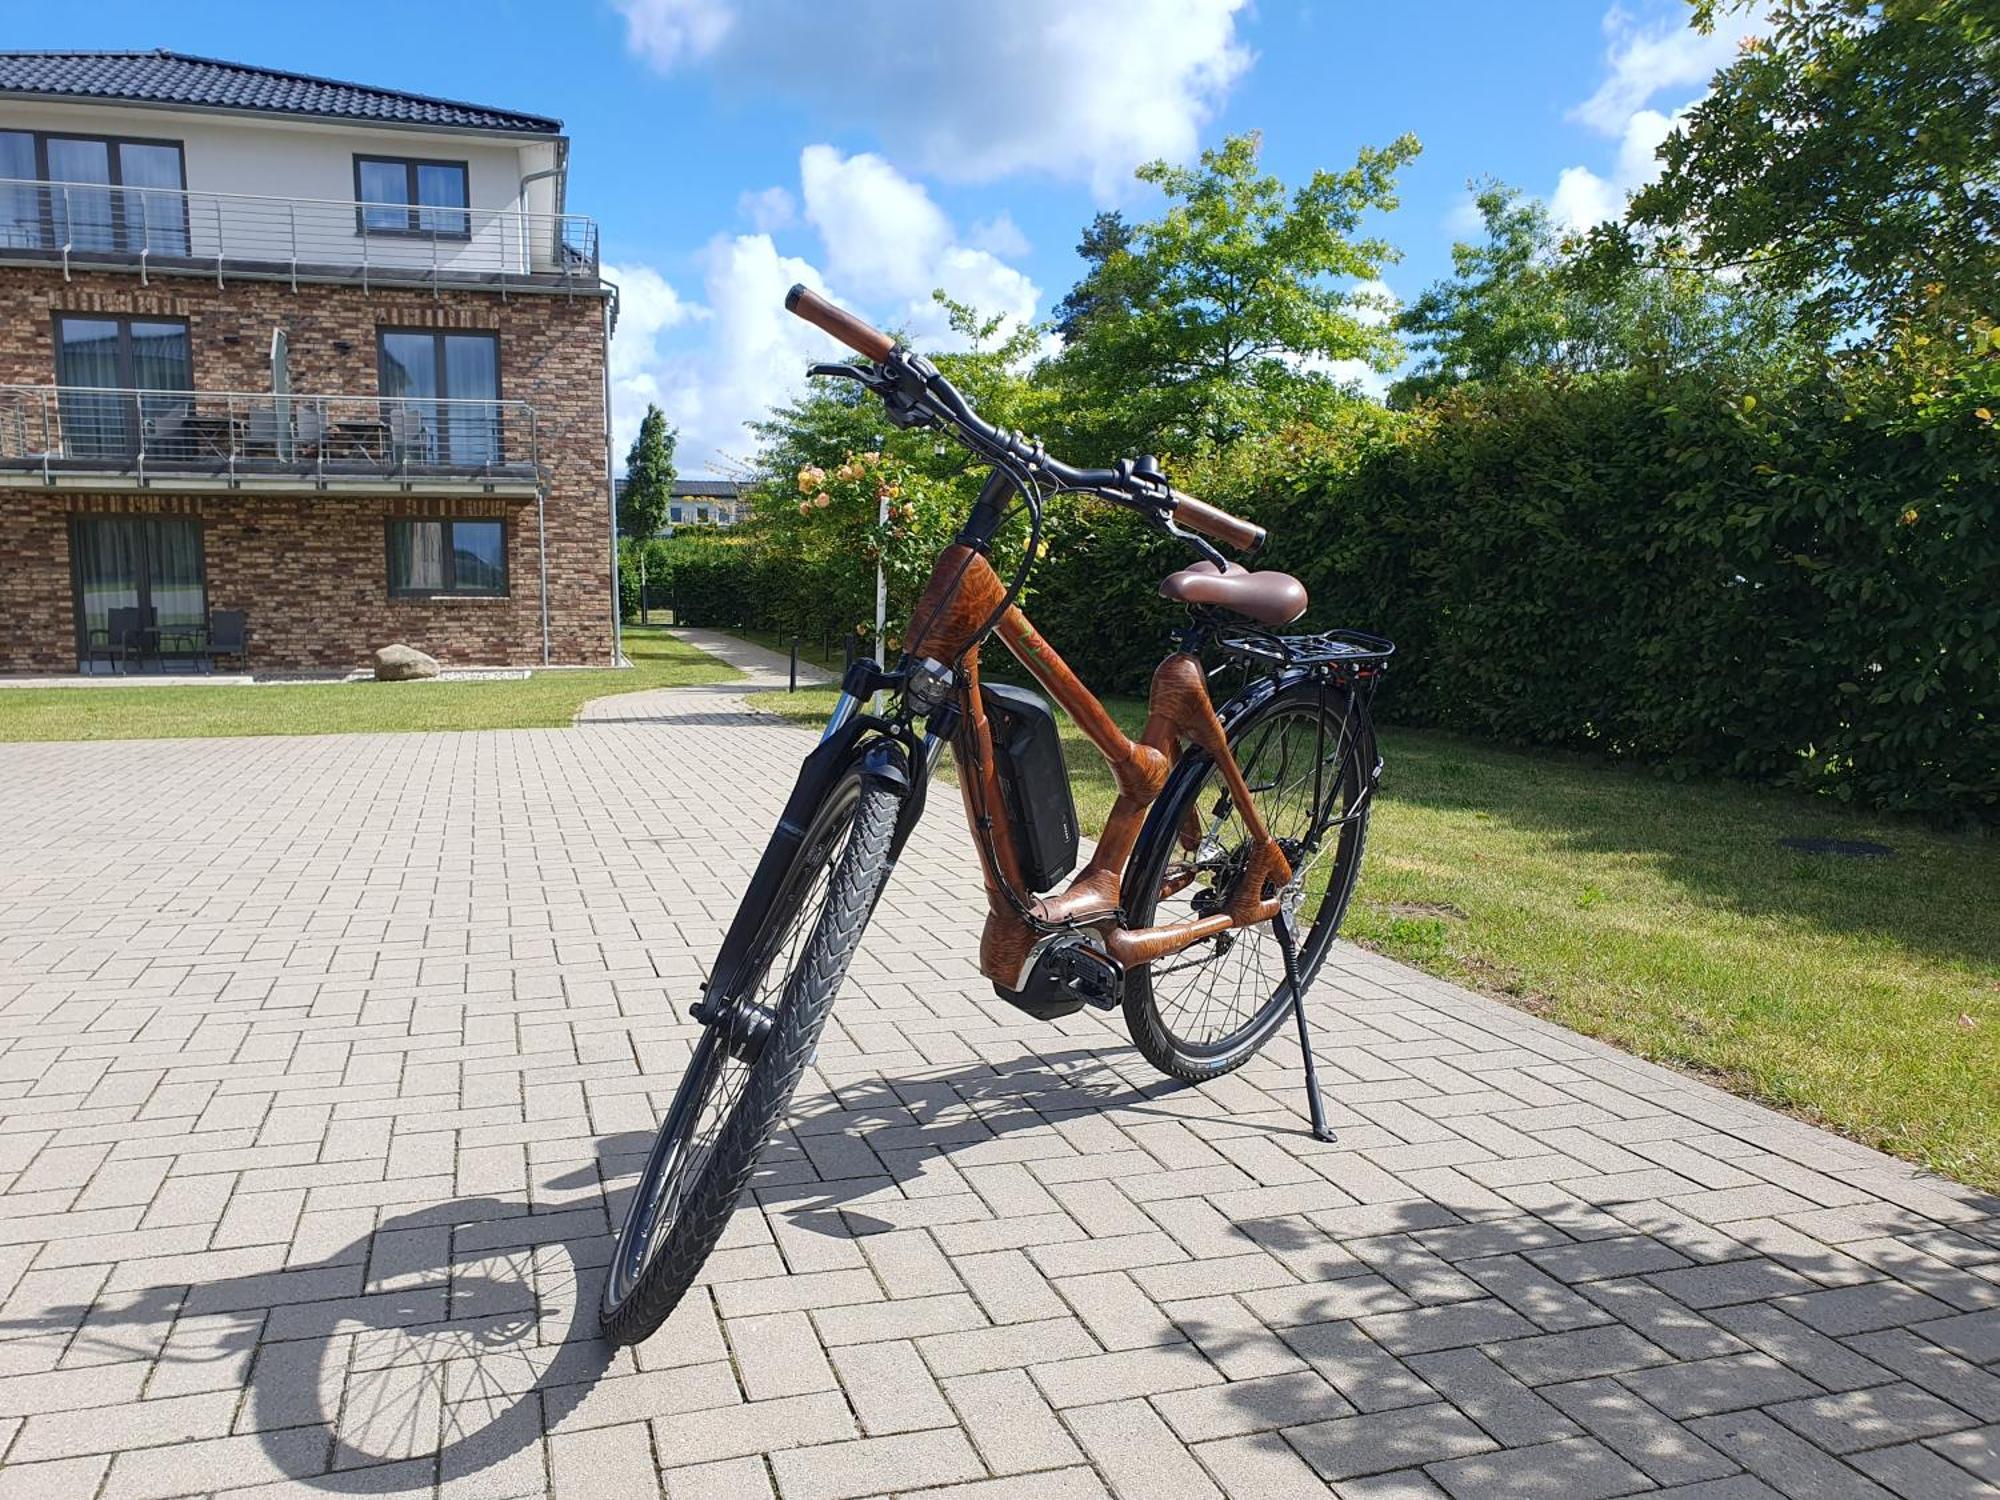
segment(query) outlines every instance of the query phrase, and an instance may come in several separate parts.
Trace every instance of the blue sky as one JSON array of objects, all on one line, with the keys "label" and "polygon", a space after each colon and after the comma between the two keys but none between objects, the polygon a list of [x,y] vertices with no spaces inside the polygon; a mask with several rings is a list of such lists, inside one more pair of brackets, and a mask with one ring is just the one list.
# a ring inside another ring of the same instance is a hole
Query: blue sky
[{"label": "blue sky", "polygon": [[927,294],[938,283],[994,312],[1041,317],[1076,278],[1076,234],[1100,206],[1148,212],[1129,170],[1148,156],[1184,157],[1236,130],[1262,130],[1267,167],[1289,180],[1351,163],[1357,147],[1413,131],[1425,149],[1402,179],[1402,207],[1372,227],[1404,252],[1382,277],[1390,294],[1407,299],[1448,270],[1451,240],[1466,233],[1467,179],[1492,175],[1548,198],[1560,218],[1585,223],[1612,211],[1650,170],[1653,147],[1735,42],[1688,32],[1684,0],[1433,0],[1397,7],[1346,0],[947,0],[928,8],[897,0],[496,0],[342,4],[337,26],[314,7],[93,0],[89,6],[13,8],[10,47],[163,47],[555,114],[574,140],[570,207],[598,218],[625,305],[614,357],[616,425],[628,437],[647,401],[657,400],[681,429],[683,472],[728,472],[751,445],[740,424],[795,388],[804,363],[829,347],[776,306],[786,284],[803,278],[925,344],[942,340]]}]

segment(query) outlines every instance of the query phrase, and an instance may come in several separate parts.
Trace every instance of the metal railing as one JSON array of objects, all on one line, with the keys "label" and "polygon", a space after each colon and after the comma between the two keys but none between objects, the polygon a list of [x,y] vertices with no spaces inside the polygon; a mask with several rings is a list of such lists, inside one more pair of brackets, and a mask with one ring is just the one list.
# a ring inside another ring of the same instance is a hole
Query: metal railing
[{"label": "metal railing", "polygon": [[136,268],[144,278],[154,270],[292,280],[356,280],[365,285],[430,286],[453,283],[599,286],[598,226],[586,216],[502,210],[277,197],[0,178],[0,259],[39,259],[72,266]]},{"label": "metal railing", "polygon": [[539,473],[539,419],[532,405],[515,401],[0,385],[0,471],[38,473],[51,484],[59,473],[245,477],[264,475],[332,481],[354,479],[444,480],[487,477],[531,478]]}]

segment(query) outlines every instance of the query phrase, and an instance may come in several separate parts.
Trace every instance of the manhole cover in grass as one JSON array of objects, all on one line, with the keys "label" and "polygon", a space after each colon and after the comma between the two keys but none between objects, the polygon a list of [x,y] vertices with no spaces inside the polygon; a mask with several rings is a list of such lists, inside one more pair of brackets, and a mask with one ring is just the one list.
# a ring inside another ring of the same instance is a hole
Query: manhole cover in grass
[{"label": "manhole cover in grass", "polygon": [[1795,836],[1778,839],[1779,846],[1801,853],[1830,855],[1844,858],[1873,859],[1892,857],[1895,851],[1889,846],[1876,842],[1861,840],[1848,840],[1824,837]]}]

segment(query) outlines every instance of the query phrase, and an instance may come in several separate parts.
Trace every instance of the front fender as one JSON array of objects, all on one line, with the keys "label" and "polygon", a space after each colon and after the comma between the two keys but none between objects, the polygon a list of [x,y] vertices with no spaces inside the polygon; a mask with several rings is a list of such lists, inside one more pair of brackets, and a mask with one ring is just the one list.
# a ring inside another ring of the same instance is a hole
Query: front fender
[{"label": "front fender", "polygon": [[704,992],[704,1000],[732,995],[766,909],[775,900],[819,805],[843,776],[858,764],[865,778],[893,789],[904,803],[889,855],[893,864],[923,808],[927,763],[922,753],[912,754],[912,736],[877,716],[856,713],[826,737],[805,757],[788,799],[726,934]]}]

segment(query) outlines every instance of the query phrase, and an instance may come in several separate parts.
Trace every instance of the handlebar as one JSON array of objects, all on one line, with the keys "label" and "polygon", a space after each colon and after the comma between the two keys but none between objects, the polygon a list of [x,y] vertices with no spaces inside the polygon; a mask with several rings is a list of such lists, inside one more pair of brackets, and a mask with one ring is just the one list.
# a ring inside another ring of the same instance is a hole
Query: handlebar
[{"label": "handlebar", "polygon": [[[1266,539],[1266,529],[1168,486],[1149,460],[1124,461],[1112,469],[1076,469],[982,420],[941,374],[917,357],[899,353],[893,339],[799,283],[788,291],[786,309],[819,328],[877,365],[903,364],[920,378],[923,402],[918,411],[946,419],[977,452],[1030,466],[1066,489],[1090,492],[1246,552],[1256,551]],[[881,381],[869,376],[863,380],[882,395],[894,385],[885,371]],[[859,371],[826,366],[822,372],[861,375]],[[891,417],[906,399],[899,390],[891,406]]]},{"label": "handlebar", "polygon": [[1169,492],[1175,501],[1171,519],[1183,526],[1246,553],[1257,551],[1267,538],[1266,529],[1175,489]]},{"label": "handlebar", "polygon": [[866,358],[879,362],[886,360],[895,348],[893,340],[858,317],[815,293],[802,284],[796,284],[788,292],[785,303],[787,310],[818,327]]}]

